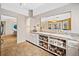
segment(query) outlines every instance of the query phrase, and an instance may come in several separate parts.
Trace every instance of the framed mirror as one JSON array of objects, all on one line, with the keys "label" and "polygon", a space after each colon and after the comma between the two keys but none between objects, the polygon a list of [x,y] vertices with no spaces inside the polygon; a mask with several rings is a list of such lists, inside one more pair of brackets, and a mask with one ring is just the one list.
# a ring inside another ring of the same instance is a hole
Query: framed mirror
[{"label": "framed mirror", "polygon": [[71,30],[71,16],[70,12],[66,13],[65,13],[53,16],[47,17],[42,17],[41,20],[41,26],[43,31],[47,30],[48,31],[52,30],[50,31],[56,31],[57,30],[62,31],[63,29],[63,31],[67,30]]}]

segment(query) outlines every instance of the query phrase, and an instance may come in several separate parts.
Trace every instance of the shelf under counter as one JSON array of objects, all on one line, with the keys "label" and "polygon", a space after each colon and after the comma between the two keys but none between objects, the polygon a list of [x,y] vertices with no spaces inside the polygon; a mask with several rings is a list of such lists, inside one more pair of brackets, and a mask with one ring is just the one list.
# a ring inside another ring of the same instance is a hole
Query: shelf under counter
[{"label": "shelf under counter", "polygon": [[50,44],[58,47],[64,49],[66,49],[66,47],[59,46],[54,44],[48,43]]},{"label": "shelf under counter", "polygon": [[[71,41],[77,41],[79,43],[79,41],[78,40],[73,39],[74,38],[68,35],[67,35],[66,36],[61,34],[45,33],[45,32],[35,32],[34,34],[37,34],[39,39],[39,41],[45,42],[43,42],[48,44],[48,49],[39,45],[39,47],[40,47],[50,52],[50,53],[57,55],[57,56],[61,56],[61,55],[58,54],[54,52],[49,50],[49,46],[50,44],[55,46],[58,47],[58,48],[66,51],[66,54],[64,54],[62,56],[64,56],[64,55],[69,55],[69,56],[72,56],[72,55],[74,56],[74,55],[78,55],[78,52],[75,53],[75,51],[78,51],[79,50],[79,48],[78,49],[72,48],[69,46],[68,45],[72,44],[70,43]],[[52,40],[55,39],[56,40],[56,39],[61,41],[67,41],[65,43],[66,46],[64,47],[63,46],[55,45],[55,44],[52,44],[49,41],[50,40],[50,37],[53,37],[53,39]],[[48,39],[48,41],[44,41],[40,39],[39,37],[41,34],[43,36],[49,37],[47,38]],[[73,54],[70,54],[71,53],[71,51],[73,52]],[[70,44],[67,43],[69,42]],[[73,43],[76,44],[76,43]],[[70,41],[70,42],[69,41]],[[72,51],[73,50],[73,51]]]},{"label": "shelf under counter", "polygon": [[38,40],[41,41],[48,44],[49,43],[43,40]]},{"label": "shelf under counter", "polygon": [[39,46],[45,50],[49,51],[51,53],[56,55],[57,56],[62,56],[58,54],[47,49],[41,46]]},{"label": "shelf under counter", "polygon": [[[50,46],[49,45],[50,45],[50,42],[49,41],[50,41],[49,36],[46,35],[39,34],[39,43],[40,41],[44,43],[46,43],[47,46],[48,46],[48,48],[45,48],[44,45],[42,43],[39,46],[43,47],[44,49],[46,49],[47,51],[50,51],[53,54],[57,55],[57,56],[62,56],[57,53],[55,51],[51,51],[49,48]],[[60,46],[54,45],[55,47],[57,47],[61,49],[61,47]],[[62,50],[66,50],[64,47]],[[53,49],[55,49],[53,48]],[[46,38],[46,39],[45,39]],[[46,41],[45,40],[46,40]],[[53,44],[52,45],[53,45]]]}]

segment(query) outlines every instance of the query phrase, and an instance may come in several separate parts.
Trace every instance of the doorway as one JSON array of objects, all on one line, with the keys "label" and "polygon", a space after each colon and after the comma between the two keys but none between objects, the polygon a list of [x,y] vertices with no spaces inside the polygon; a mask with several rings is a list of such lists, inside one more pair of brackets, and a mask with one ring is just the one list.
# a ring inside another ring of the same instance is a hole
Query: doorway
[{"label": "doorway", "polygon": [[1,15],[0,26],[0,31],[1,35],[0,33],[1,46],[0,44],[1,48],[0,46],[1,49],[0,54],[1,52],[1,56],[13,56],[11,55],[15,56],[16,55],[17,45],[17,19],[13,17],[4,15]]}]

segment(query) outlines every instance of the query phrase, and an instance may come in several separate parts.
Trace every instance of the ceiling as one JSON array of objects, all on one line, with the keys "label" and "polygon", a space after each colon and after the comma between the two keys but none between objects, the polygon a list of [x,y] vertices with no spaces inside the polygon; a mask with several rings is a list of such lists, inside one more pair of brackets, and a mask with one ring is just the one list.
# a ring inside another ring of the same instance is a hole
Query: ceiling
[{"label": "ceiling", "polygon": [[16,19],[16,18],[8,16],[2,15],[1,16],[1,20],[12,20]]},{"label": "ceiling", "polygon": [[28,16],[28,10],[31,10],[29,9],[33,10],[33,15],[37,15],[51,10],[61,7],[70,3],[3,3],[1,4],[2,6],[1,7],[5,9],[19,13],[24,15]]}]

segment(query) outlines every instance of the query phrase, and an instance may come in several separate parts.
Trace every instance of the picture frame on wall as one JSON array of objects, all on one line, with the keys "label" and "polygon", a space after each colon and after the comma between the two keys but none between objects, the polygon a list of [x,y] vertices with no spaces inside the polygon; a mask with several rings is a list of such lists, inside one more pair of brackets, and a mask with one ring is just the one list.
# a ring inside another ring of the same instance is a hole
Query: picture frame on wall
[{"label": "picture frame on wall", "polygon": [[52,29],[52,24],[50,22],[48,25],[48,29]]},{"label": "picture frame on wall", "polygon": [[51,31],[52,27],[52,22],[50,21],[48,21],[48,29],[50,29]]},{"label": "picture frame on wall", "polygon": [[63,21],[63,30],[71,30],[71,18],[69,18],[64,20]]},{"label": "picture frame on wall", "polygon": [[54,24],[54,29],[58,29],[58,25],[56,21]]},{"label": "picture frame on wall", "polygon": [[58,30],[62,30],[62,24],[63,26],[62,21],[62,20],[58,21],[57,22],[58,26],[57,24],[58,27]]},{"label": "picture frame on wall", "polygon": [[55,22],[48,22],[48,29],[57,30],[62,30],[62,20],[59,20]]}]

